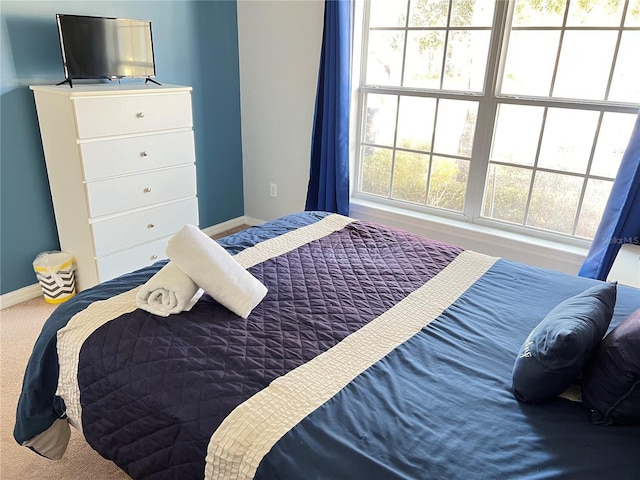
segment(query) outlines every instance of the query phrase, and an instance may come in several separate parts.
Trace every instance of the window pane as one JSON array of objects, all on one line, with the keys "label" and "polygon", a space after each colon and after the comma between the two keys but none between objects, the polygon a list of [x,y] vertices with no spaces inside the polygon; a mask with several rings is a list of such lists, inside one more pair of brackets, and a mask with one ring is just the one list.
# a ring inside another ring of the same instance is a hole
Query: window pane
[{"label": "window pane", "polygon": [[368,54],[366,77],[366,83],[373,85],[384,85],[399,86],[401,78],[404,37],[404,32],[371,31],[369,35]]},{"label": "window pane", "polygon": [[627,31],[622,34],[621,42],[617,58],[609,96],[609,100],[640,103],[640,65],[639,61],[640,31]]},{"label": "window pane", "polygon": [[602,176],[611,178],[615,178],[623,155],[629,142],[637,115],[606,112],[604,115],[597,141],[595,153],[590,172],[591,175]]},{"label": "window pane", "polygon": [[635,26],[636,27],[640,26],[640,0],[630,0],[628,9],[626,14],[625,25],[627,27],[631,27]]},{"label": "window pane", "polygon": [[[449,0],[412,0],[410,5],[409,22],[409,26],[416,27],[446,27],[447,23],[449,4]],[[382,0],[391,3],[394,1]]]},{"label": "window pane", "polygon": [[532,170],[520,168],[497,165],[490,165],[487,178],[484,203],[483,214],[486,217],[520,224],[524,224],[525,212],[531,181]]},{"label": "window pane", "polygon": [[429,186],[427,203],[429,206],[462,212],[464,206],[465,195],[469,171],[469,161],[438,157],[433,157],[432,165],[429,182]]},{"label": "window pane", "polygon": [[455,27],[462,26],[473,26],[475,27],[484,26],[488,27],[492,25],[494,10],[494,2],[490,1],[460,0],[453,0],[452,7],[452,12],[450,25]]},{"label": "window pane", "polygon": [[543,135],[538,163],[540,167],[562,171],[581,173],[585,174],[593,144],[599,113],[594,111],[574,110],[554,108],[549,108],[547,114]]},{"label": "window pane", "polygon": [[413,31],[408,33],[407,49],[403,86],[433,89],[439,89],[444,51],[444,45],[445,33],[442,31]]},{"label": "window pane", "polygon": [[496,126],[491,156],[492,160],[530,166],[534,165],[542,124],[544,108],[528,106],[501,104],[498,108]]},{"label": "window pane", "polygon": [[611,69],[614,50],[618,32],[610,31],[591,31],[569,31],[565,32],[553,93],[554,97],[589,99],[598,100],[604,99],[608,80]]},{"label": "window pane", "polygon": [[440,100],[438,108],[435,140],[434,145],[434,151],[441,153],[459,156],[471,157],[477,115],[478,103],[471,101],[445,100]]},{"label": "window pane", "polygon": [[567,26],[618,26],[620,25],[625,2],[622,0],[589,0],[588,2],[580,1],[571,1],[570,5],[567,20]]},{"label": "window pane", "polygon": [[428,173],[429,155],[407,152],[397,151],[395,156],[392,196],[393,198],[422,204],[426,204],[426,190]]},{"label": "window pane", "polygon": [[509,41],[507,57],[502,81],[501,92],[507,94],[520,94],[538,96],[549,96],[560,34],[558,31],[512,31]]},{"label": "window pane", "polygon": [[397,139],[396,144],[398,147],[425,151],[431,151],[432,147],[432,141],[435,116],[436,100],[432,98],[410,97],[401,97],[400,102]]},{"label": "window pane", "polygon": [[[517,225],[526,230],[540,229],[587,238],[594,235],[637,116],[631,108],[640,103],[640,69],[637,64],[640,36],[640,0],[509,0],[508,6],[501,0],[368,0],[368,27],[364,31],[365,72],[360,78],[362,100],[357,192],[380,197],[405,209],[426,206],[458,212],[464,211],[466,191],[471,192],[470,202],[483,202],[475,215]],[[488,172],[486,178],[469,178],[471,159],[486,164],[476,170]],[[486,76],[496,85],[497,92],[484,92]],[[504,45],[491,45],[492,34],[504,38]],[[493,18],[496,14],[500,21],[493,33]],[[485,145],[491,143],[488,158]]]},{"label": "window pane", "polygon": [[389,191],[391,180],[392,150],[383,148],[379,148],[364,146],[361,153],[362,165],[361,192],[384,196],[389,196]]},{"label": "window pane", "polygon": [[564,12],[566,7],[566,2],[563,0],[558,0],[552,3],[547,1],[545,5],[540,2],[533,2],[530,0],[517,0],[515,7],[513,21],[513,26],[519,27],[522,26],[561,26],[563,21]]},{"label": "window pane", "polygon": [[481,92],[483,88],[490,37],[490,31],[474,31],[462,30],[450,32],[449,36],[443,84],[443,89]]},{"label": "window pane", "polygon": [[371,2],[369,26],[374,27],[402,27],[406,25],[407,0],[395,0],[391,2],[383,0],[372,0]]},{"label": "window pane", "polygon": [[579,219],[577,224],[576,235],[588,238],[593,238],[599,225],[603,212],[613,184],[613,182],[593,179],[589,179],[587,185]]},{"label": "window pane", "polygon": [[364,134],[364,142],[381,145],[393,146],[397,103],[397,96],[393,95],[367,94],[366,99],[366,114]]},{"label": "window pane", "polygon": [[527,222],[527,225],[567,234],[572,234],[574,220],[581,191],[583,180],[579,177],[543,172],[536,172]]}]

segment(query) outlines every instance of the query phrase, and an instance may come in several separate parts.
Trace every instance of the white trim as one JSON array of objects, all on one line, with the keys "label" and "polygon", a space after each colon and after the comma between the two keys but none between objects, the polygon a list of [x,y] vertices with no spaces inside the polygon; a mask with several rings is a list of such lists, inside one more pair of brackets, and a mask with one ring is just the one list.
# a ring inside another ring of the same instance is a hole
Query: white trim
[{"label": "white trim", "polygon": [[4,309],[43,295],[39,282],[7,293],[0,296],[0,309]]},{"label": "white trim", "polygon": [[399,209],[352,198],[350,205],[350,216],[359,219],[392,226],[440,241],[450,243],[488,255],[498,256],[538,267],[547,268],[573,274],[578,272],[587,255],[588,249],[522,235],[481,225]]},{"label": "white trim", "polygon": [[607,278],[607,281],[616,281],[621,284],[637,288],[640,288],[640,245],[626,244],[621,246]]},{"label": "white trim", "polygon": [[249,217],[245,216],[244,219],[245,219],[245,223],[251,226],[258,226],[268,222],[266,220],[258,219],[253,217]]},{"label": "white trim", "polygon": [[230,220],[201,229],[203,232],[209,236],[217,235],[231,229],[235,228],[244,224],[249,224],[250,226],[249,220],[246,216],[242,216]]}]

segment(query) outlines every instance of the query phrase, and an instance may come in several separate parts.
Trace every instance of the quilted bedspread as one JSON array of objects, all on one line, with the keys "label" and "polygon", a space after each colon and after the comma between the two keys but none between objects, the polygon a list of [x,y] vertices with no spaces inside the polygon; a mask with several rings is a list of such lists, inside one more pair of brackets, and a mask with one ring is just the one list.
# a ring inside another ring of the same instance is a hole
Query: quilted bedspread
[{"label": "quilted bedspread", "polygon": [[[519,348],[531,329],[559,302],[588,288],[596,281],[532,267],[468,251],[391,228],[324,212],[303,212],[221,239],[220,244],[269,289],[265,298],[244,321],[205,294],[188,313],[159,317],[135,308],[135,292],[164,262],[82,292],[54,312],[36,345],[26,373],[14,434],[17,441],[51,458],[62,452],[68,423],[81,430],[91,446],[136,479],[296,479],[521,478],[635,478],[640,468],[640,427],[600,428],[590,425],[581,403],[563,398],[541,407],[517,403],[510,390],[511,367]],[[612,327],[640,306],[640,291],[620,286]]]},{"label": "quilted bedspread", "polygon": [[268,294],[245,322],[205,294],[191,311],[163,318],[135,309],[107,321],[88,336],[79,351],[77,378],[81,401],[81,422],[74,419],[92,447],[119,465],[134,478],[201,478],[209,438],[225,417],[238,405],[279,377],[327,350],[387,310],[442,270],[460,253],[462,249],[372,224],[348,221],[345,227],[253,266],[248,270],[268,287]]},{"label": "quilted bedspread", "polygon": [[248,270],[268,287],[268,294],[245,322],[209,297],[203,297],[191,311],[164,320],[138,309],[107,323],[87,338],[80,353],[78,381],[82,397],[82,424],[86,439],[94,448],[123,467],[134,477],[146,477],[156,474],[168,477],[195,478],[202,474],[208,440],[220,423],[234,408],[281,376],[315,357],[387,310],[430,279],[456,257],[461,250],[401,232],[392,232],[379,226],[359,222],[252,267]]}]

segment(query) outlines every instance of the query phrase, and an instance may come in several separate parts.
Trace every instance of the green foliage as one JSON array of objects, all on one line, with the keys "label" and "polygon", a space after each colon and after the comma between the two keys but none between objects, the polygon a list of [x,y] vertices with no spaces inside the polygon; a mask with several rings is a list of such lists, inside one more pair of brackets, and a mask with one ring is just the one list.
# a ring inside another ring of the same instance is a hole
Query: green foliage
[{"label": "green foliage", "polygon": [[419,0],[416,4],[413,14],[410,20],[410,25],[417,26],[441,26],[446,24],[448,13],[448,6],[449,2],[447,1]]},{"label": "green foliage", "polygon": [[582,179],[560,174],[538,172],[535,182],[527,221],[527,225],[568,234],[572,233],[582,183]]},{"label": "green foliage", "polygon": [[392,194],[392,198],[425,205],[426,201],[426,193],[429,159],[429,155],[412,152],[397,151],[394,166],[394,174]]},{"label": "green foliage", "polygon": [[[394,160],[392,149],[365,147],[368,151],[364,154],[362,185],[362,192],[397,200],[459,212],[463,211],[469,170],[469,161],[452,159],[413,152],[397,151]],[[520,225],[526,225],[572,235],[582,180],[568,175],[538,173],[527,217],[525,215],[531,180],[531,170],[526,168],[491,165],[485,189],[483,216]],[[576,232],[579,237],[592,238],[600,221],[603,206],[601,202],[594,201],[583,204]],[[608,195],[609,183],[604,181],[598,192],[594,192],[596,200]]]},{"label": "green foliage", "polygon": [[[517,19],[521,20],[527,17],[531,11],[552,13],[560,15],[564,13],[567,2],[566,0],[518,0],[516,6],[515,14]],[[601,4],[603,0],[572,0],[577,2],[578,8],[585,14],[590,13],[594,7]],[[609,12],[617,12],[622,0],[606,0],[606,7]]]},{"label": "green foliage", "polygon": [[363,147],[362,180],[361,189],[363,192],[386,197],[389,196],[392,158],[392,150],[383,148]]},{"label": "green foliage", "polygon": [[492,165],[490,168],[485,189],[484,216],[518,224],[523,224],[531,177],[531,171],[527,169],[500,166]]},{"label": "green foliage", "polygon": [[[457,211],[463,211],[468,177],[469,161],[451,159],[440,157],[433,157],[431,169],[429,173],[429,161],[430,155],[415,152],[397,151],[393,164],[393,185],[390,191],[392,156],[392,149],[365,147],[366,151],[364,155],[362,183],[361,188],[363,192],[418,204]],[[427,178],[429,187],[427,191]]]},{"label": "green foliage", "polygon": [[429,183],[428,202],[426,203],[430,206],[461,212],[464,207],[465,195],[468,177],[468,161],[458,161],[450,159],[434,157]]}]

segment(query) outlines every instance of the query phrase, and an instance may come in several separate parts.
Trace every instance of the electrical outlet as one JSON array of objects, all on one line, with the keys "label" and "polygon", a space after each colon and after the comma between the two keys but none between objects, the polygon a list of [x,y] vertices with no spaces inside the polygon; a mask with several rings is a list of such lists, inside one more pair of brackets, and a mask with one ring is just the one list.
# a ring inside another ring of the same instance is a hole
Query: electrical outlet
[{"label": "electrical outlet", "polygon": [[270,186],[270,196],[273,197],[277,197],[277,186],[275,183],[271,183]]}]

